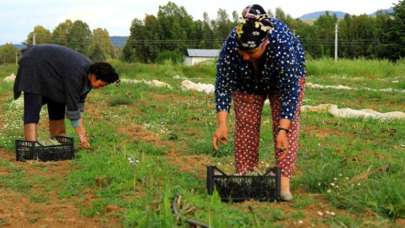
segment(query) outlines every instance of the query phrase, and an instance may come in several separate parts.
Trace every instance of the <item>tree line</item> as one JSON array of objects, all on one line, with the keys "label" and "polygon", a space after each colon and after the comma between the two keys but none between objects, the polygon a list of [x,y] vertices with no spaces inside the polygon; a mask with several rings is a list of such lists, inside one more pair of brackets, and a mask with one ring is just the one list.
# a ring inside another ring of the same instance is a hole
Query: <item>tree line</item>
[{"label": "tree line", "polygon": [[[28,34],[24,44],[28,46],[35,44],[41,44],[45,43],[50,44],[59,44],[73,49],[89,57],[94,61],[103,61],[107,59],[114,58],[119,56],[110,39],[110,35],[106,29],[97,28],[91,31],[87,23],[80,20],[73,21],[67,20],[57,25],[52,31],[51,31],[40,25],[34,27],[33,31]],[[0,63],[12,63],[16,61],[16,56],[19,52],[15,46],[11,44],[6,44],[0,47]]]},{"label": "tree line", "polygon": [[[218,9],[216,19],[210,19],[207,13],[203,14],[203,20],[194,20],[184,7],[179,6],[170,1],[165,5],[160,6],[157,15],[146,15],[143,20],[133,19],[130,29],[130,35],[123,49],[119,50],[113,47],[107,29],[96,28],[92,32],[85,22],[79,20],[75,21],[67,20],[51,31],[39,25],[27,36],[26,44],[30,46],[35,39],[36,44],[45,43],[53,43],[67,46],[84,54],[96,61],[119,57],[128,62],[142,62],[146,63],[159,62],[169,59],[175,62],[181,62],[187,48],[217,49],[221,47],[224,40],[237,22],[240,13],[233,11],[230,16],[224,9]],[[328,13],[313,21],[303,21],[292,17],[279,8],[275,9],[274,14],[269,10],[269,14],[285,22],[296,35],[300,37],[305,49],[307,58],[333,57],[334,53],[335,25],[338,25],[338,35],[339,57],[348,58],[381,58],[393,60],[397,60],[405,56],[405,0],[401,0],[393,7],[393,13],[379,12],[374,16],[362,15],[358,16],[347,15],[342,19],[338,19],[335,15]],[[0,47],[0,63],[15,62],[16,58],[14,45],[8,44]]]},{"label": "tree line", "polygon": [[[308,22],[293,18],[278,7],[273,14],[269,9],[268,14],[285,22],[296,35],[300,37],[305,49],[308,58],[333,57],[335,41],[335,25],[338,25],[338,47],[340,57],[349,58],[383,58],[393,60],[397,60],[405,56],[405,1],[403,0],[394,6],[394,12],[390,14],[380,10],[375,16],[362,15],[358,16],[345,15],[344,19],[339,19],[333,14],[327,13],[316,20]],[[130,29],[130,36],[123,50],[122,56],[125,61],[156,62],[169,58],[176,61],[182,58],[186,48],[201,48],[206,49],[221,48],[224,40],[237,22],[239,14],[235,11],[230,15],[223,9],[218,10],[216,19],[209,20],[207,13],[203,13],[203,20],[193,20],[183,7],[175,5],[172,1],[164,6],[160,6],[157,15],[146,15],[143,20],[134,19]]]}]

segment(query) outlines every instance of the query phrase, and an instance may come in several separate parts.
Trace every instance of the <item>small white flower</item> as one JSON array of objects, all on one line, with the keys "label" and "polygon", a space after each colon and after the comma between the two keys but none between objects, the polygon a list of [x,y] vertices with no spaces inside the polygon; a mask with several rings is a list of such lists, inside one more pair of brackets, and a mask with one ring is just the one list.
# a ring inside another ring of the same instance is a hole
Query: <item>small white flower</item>
[{"label": "small white flower", "polygon": [[140,161],[131,157],[128,158],[129,163],[133,166],[136,166]]},{"label": "small white flower", "polygon": [[331,189],[329,189],[328,188],[327,193],[331,193]]},{"label": "small white flower", "polygon": [[317,212],[319,216],[323,216],[324,214],[320,211]]}]

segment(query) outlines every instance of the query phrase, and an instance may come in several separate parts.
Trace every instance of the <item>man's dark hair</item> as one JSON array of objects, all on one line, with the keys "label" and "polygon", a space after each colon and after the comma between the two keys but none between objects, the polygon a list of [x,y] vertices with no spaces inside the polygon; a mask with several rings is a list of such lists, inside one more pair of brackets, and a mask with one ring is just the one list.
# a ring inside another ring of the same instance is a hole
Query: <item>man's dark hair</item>
[{"label": "man's dark hair", "polygon": [[119,76],[118,74],[112,66],[111,64],[104,62],[96,62],[91,65],[89,69],[89,73],[95,75],[97,80],[101,80],[108,83],[112,83],[119,80]]}]

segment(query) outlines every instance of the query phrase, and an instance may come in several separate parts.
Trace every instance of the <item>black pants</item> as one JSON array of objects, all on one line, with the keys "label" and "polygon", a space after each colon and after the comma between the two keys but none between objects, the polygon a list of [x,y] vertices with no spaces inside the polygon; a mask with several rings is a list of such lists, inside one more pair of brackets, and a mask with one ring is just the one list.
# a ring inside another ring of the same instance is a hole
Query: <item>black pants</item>
[{"label": "black pants", "polygon": [[41,109],[44,104],[47,104],[48,108],[48,112],[49,120],[61,120],[65,118],[65,111],[66,107],[65,103],[61,103],[55,102],[48,98],[40,95],[28,93],[24,93],[24,124],[34,123],[38,124],[40,117],[40,113]]}]

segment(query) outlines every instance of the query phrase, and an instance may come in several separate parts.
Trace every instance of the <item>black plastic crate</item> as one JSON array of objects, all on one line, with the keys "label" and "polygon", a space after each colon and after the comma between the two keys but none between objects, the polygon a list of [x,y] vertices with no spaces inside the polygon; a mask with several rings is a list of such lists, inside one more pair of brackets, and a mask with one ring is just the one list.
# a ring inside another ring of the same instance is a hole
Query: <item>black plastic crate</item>
[{"label": "black plastic crate", "polygon": [[253,199],[260,201],[276,201],[280,199],[280,179],[281,173],[278,167],[269,168],[264,175],[253,176],[241,175],[228,175],[216,167],[214,166],[207,166],[207,188],[210,195],[216,190],[219,194],[223,202],[224,201],[231,201],[235,202]]},{"label": "black plastic crate", "polygon": [[33,160],[37,160],[38,154],[37,156],[37,151],[34,150],[34,149],[36,142],[20,140],[16,140],[16,160],[18,161]]},{"label": "black plastic crate", "polygon": [[37,142],[26,141],[22,140],[16,140],[16,160],[18,161],[33,160],[50,161],[65,160],[69,160],[74,158],[74,142],[73,138],[60,136],[55,137],[55,139],[62,144],[58,145],[52,145],[46,146],[42,145]]}]

